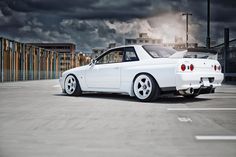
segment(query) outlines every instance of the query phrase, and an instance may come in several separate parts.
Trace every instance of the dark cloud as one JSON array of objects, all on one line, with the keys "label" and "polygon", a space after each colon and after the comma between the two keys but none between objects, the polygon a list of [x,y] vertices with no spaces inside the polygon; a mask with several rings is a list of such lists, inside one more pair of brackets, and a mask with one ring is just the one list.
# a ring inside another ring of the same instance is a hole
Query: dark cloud
[{"label": "dark cloud", "polygon": [[[20,0],[0,0],[0,35],[29,42],[36,41],[74,42],[78,44],[77,49],[84,51],[91,51],[91,48],[106,46],[110,42],[116,42],[122,45],[125,37],[130,37],[137,36],[138,32],[145,31],[154,36],[166,39],[172,38],[176,35],[184,37],[184,29],[185,19],[180,14],[187,11],[193,14],[190,18],[190,39],[194,42],[204,43],[206,31],[206,0],[121,0],[117,1],[113,0]],[[236,28],[235,24],[236,18],[236,0],[211,0],[211,36],[213,41],[218,42],[222,40],[223,30],[226,26],[230,28],[231,37],[235,39],[236,33]]]},{"label": "dark cloud", "polygon": [[3,15],[6,16],[11,16],[13,14],[10,8],[6,7],[3,7],[2,10],[1,10]]}]

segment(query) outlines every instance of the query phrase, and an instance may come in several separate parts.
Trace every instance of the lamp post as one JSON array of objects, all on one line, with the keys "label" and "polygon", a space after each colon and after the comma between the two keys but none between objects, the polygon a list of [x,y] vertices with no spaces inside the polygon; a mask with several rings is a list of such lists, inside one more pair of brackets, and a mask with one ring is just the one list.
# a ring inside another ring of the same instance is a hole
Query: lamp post
[{"label": "lamp post", "polygon": [[210,0],[207,0],[207,31],[206,46],[208,48],[210,48]]},{"label": "lamp post", "polygon": [[188,20],[189,16],[192,16],[192,14],[187,12],[185,13],[183,13],[182,16],[186,16],[186,48],[188,48]]}]

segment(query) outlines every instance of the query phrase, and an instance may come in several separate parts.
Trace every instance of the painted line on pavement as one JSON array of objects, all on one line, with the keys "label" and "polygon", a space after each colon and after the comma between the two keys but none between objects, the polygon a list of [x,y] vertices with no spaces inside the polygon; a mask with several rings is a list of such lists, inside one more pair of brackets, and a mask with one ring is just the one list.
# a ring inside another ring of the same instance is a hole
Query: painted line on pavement
[{"label": "painted line on pavement", "polygon": [[236,136],[196,136],[194,137],[198,140],[236,140]]},{"label": "painted line on pavement", "polygon": [[168,111],[236,111],[236,108],[167,108]]},{"label": "painted line on pavement", "polygon": [[181,122],[192,122],[192,119],[187,117],[178,117],[177,119]]}]

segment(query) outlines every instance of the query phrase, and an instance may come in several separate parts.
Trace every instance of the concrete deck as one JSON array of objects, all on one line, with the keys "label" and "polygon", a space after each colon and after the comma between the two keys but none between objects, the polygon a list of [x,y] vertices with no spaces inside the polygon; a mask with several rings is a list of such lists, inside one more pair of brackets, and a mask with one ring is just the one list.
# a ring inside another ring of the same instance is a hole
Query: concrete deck
[{"label": "concrete deck", "polygon": [[158,101],[151,103],[142,103],[133,98],[122,95],[100,94],[88,94],[81,97],[70,97],[62,94],[58,84],[58,80],[31,81],[8,83],[0,83],[0,157],[7,157],[79,157],[112,157],[191,157],[236,157],[236,86],[230,85],[225,85],[221,88],[217,89],[215,94],[203,95],[193,100],[185,99],[181,97],[162,97]]}]

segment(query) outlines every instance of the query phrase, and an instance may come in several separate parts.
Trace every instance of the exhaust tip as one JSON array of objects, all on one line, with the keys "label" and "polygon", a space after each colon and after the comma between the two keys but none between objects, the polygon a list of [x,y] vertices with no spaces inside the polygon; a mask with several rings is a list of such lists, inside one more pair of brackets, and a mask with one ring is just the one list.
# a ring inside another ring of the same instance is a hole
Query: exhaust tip
[{"label": "exhaust tip", "polygon": [[189,88],[184,92],[187,94],[194,94],[194,89],[193,88]]}]

